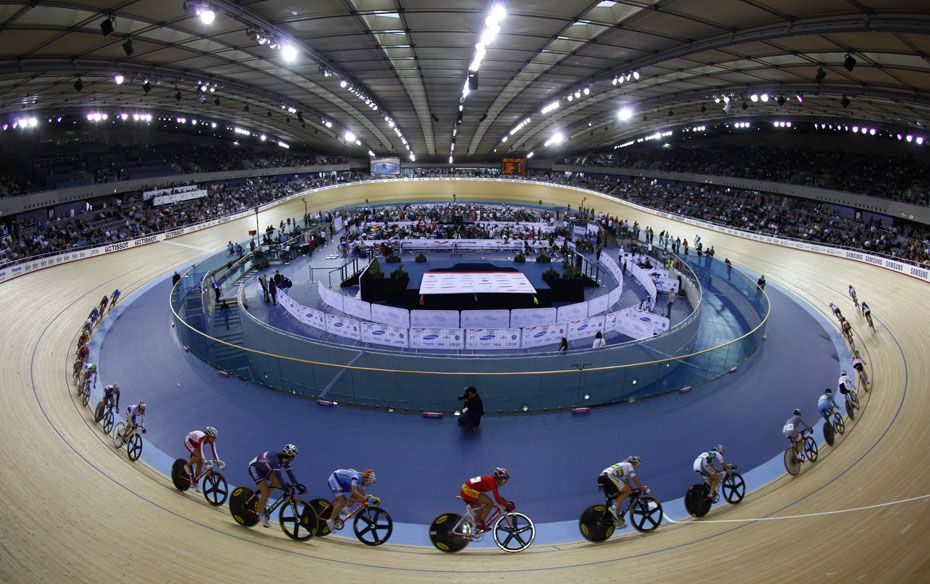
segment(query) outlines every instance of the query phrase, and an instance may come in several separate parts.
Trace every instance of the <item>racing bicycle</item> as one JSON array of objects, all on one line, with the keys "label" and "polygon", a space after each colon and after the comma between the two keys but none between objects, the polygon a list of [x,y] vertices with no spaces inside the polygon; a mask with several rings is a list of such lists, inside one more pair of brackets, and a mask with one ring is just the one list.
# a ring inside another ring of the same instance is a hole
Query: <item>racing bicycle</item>
[{"label": "racing bicycle", "polygon": [[841,414],[835,408],[834,407],[830,416],[825,421],[823,429],[824,439],[828,445],[833,446],[835,442],[836,434],[840,434],[841,435],[845,433],[845,423]]},{"label": "racing bicycle", "polygon": [[795,453],[794,443],[790,443],[784,454],[784,462],[787,472],[793,476],[799,475],[802,463],[806,461],[816,463],[818,456],[818,448],[816,442],[810,434],[811,430],[805,429],[801,434],[800,440],[802,445],[800,449],[800,454]]},{"label": "racing bicycle", "polygon": [[478,506],[466,504],[466,511],[464,516],[453,513],[445,513],[435,518],[429,528],[429,537],[436,548],[447,553],[457,552],[463,549],[471,542],[479,542],[487,532],[491,530],[495,544],[502,550],[509,553],[521,552],[531,546],[535,538],[535,526],[532,520],[525,514],[513,511],[504,511],[501,506],[495,503],[486,519],[484,527],[478,525],[477,516]]},{"label": "racing bicycle", "polygon": [[[661,503],[647,492],[634,490],[625,500],[618,516],[622,518],[628,515],[631,527],[640,532],[651,532],[660,525],[664,517],[664,513]],[[613,505],[615,498],[606,495],[605,503],[590,506],[584,511],[579,520],[579,528],[581,533],[586,540],[597,543],[605,541],[611,537],[616,529],[615,519],[609,508]],[[598,485],[599,490],[604,488]]]},{"label": "racing bicycle", "polygon": [[133,424],[129,429],[128,434],[124,436],[124,431],[126,428],[126,422],[120,422],[115,425],[113,439],[114,446],[118,449],[125,446],[130,460],[134,461],[138,460],[141,455],[143,444],[141,437],[138,432],[139,428],[137,424]]},{"label": "racing bicycle", "polygon": [[208,503],[213,506],[220,506],[226,502],[228,495],[228,484],[225,478],[219,471],[226,467],[224,462],[215,460],[204,460],[201,466],[201,471],[196,477],[192,478],[186,469],[188,460],[179,457],[173,464],[171,474],[173,484],[179,491],[186,491],[203,480],[202,488],[204,496]]},{"label": "racing bicycle", "polygon": [[[693,517],[702,517],[708,513],[714,503],[715,493],[711,493],[707,478],[703,483],[694,484],[688,489],[684,501],[686,509]],[[744,479],[736,470],[736,465],[727,465],[724,469],[717,488],[722,491],[725,500],[731,504],[739,504],[745,495],[746,488]]]},{"label": "racing bicycle", "polygon": [[112,433],[115,417],[114,412],[116,408],[113,404],[105,405],[103,399],[97,403],[95,410],[95,423],[101,423],[102,421],[104,431],[108,434]]},{"label": "racing bicycle", "polygon": [[[393,522],[389,513],[380,507],[380,499],[371,496],[370,501],[358,501],[356,505],[348,511],[344,509],[334,522],[334,526],[338,532],[354,517],[353,529],[357,538],[361,543],[371,546],[378,546],[388,541],[393,531]],[[320,498],[309,501],[311,506],[319,518],[315,536],[324,536],[331,533],[326,521],[330,519],[334,501],[329,501]]]},{"label": "racing bicycle", "polygon": [[[312,506],[307,502],[295,496],[295,485],[289,485],[284,488],[284,494],[269,507],[267,512],[270,517],[278,509],[278,522],[283,532],[292,539],[302,541],[312,538],[318,527],[318,517]],[[258,514],[259,492],[246,487],[238,487],[232,493],[229,500],[229,506],[230,512],[235,521],[241,525],[251,527],[257,524],[259,520]]]}]

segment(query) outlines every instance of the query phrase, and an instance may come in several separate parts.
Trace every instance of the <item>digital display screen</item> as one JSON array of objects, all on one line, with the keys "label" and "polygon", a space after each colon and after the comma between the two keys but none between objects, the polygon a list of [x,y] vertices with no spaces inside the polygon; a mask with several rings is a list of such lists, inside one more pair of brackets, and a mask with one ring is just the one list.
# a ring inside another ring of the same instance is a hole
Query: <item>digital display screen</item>
[{"label": "digital display screen", "polygon": [[399,175],[401,171],[400,166],[400,159],[397,157],[390,157],[388,158],[373,158],[370,162],[370,173],[374,176],[390,176]]},{"label": "digital display screen", "polygon": [[520,175],[525,174],[525,158],[504,158],[501,162],[501,175]]}]

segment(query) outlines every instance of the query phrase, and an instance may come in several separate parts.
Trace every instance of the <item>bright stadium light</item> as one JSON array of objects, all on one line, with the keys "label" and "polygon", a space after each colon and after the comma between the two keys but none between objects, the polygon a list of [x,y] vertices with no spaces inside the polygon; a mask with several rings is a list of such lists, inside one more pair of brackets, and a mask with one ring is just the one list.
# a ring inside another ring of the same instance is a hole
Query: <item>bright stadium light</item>
[{"label": "bright stadium light", "polygon": [[284,44],[281,48],[281,52],[282,56],[285,61],[290,63],[294,62],[297,58],[298,52],[297,48],[290,44]]},{"label": "bright stadium light", "polygon": [[347,130],[344,134],[344,138],[347,143],[354,143],[356,139],[356,135],[352,132]]},{"label": "bright stadium light", "polygon": [[617,116],[620,121],[627,121],[631,119],[634,113],[632,109],[628,106],[624,106],[617,112]]}]

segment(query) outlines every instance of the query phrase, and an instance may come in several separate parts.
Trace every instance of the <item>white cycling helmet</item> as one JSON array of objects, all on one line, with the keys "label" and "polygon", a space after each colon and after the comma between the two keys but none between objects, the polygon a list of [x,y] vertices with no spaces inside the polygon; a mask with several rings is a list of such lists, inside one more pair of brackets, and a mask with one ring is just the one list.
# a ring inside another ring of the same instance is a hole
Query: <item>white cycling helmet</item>
[{"label": "white cycling helmet", "polygon": [[298,453],[298,449],[296,445],[290,443],[285,445],[281,453],[289,457],[296,457]]},{"label": "white cycling helmet", "polygon": [[722,444],[718,444],[712,449],[722,455],[725,454],[725,448]]},{"label": "white cycling helmet", "polygon": [[218,435],[218,432],[216,428],[211,426],[207,426],[205,430],[205,434],[210,437],[215,439]]}]

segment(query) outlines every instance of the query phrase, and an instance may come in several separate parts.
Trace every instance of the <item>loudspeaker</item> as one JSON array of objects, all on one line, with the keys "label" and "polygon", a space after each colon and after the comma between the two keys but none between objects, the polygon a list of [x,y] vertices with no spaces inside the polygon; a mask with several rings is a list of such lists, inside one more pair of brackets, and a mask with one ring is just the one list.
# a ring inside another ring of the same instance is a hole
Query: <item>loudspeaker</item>
[{"label": "loudspeaker", "polygon": [[468,75],[469,90],[473,91],[478,89],[478,72],[470,72]]}]

